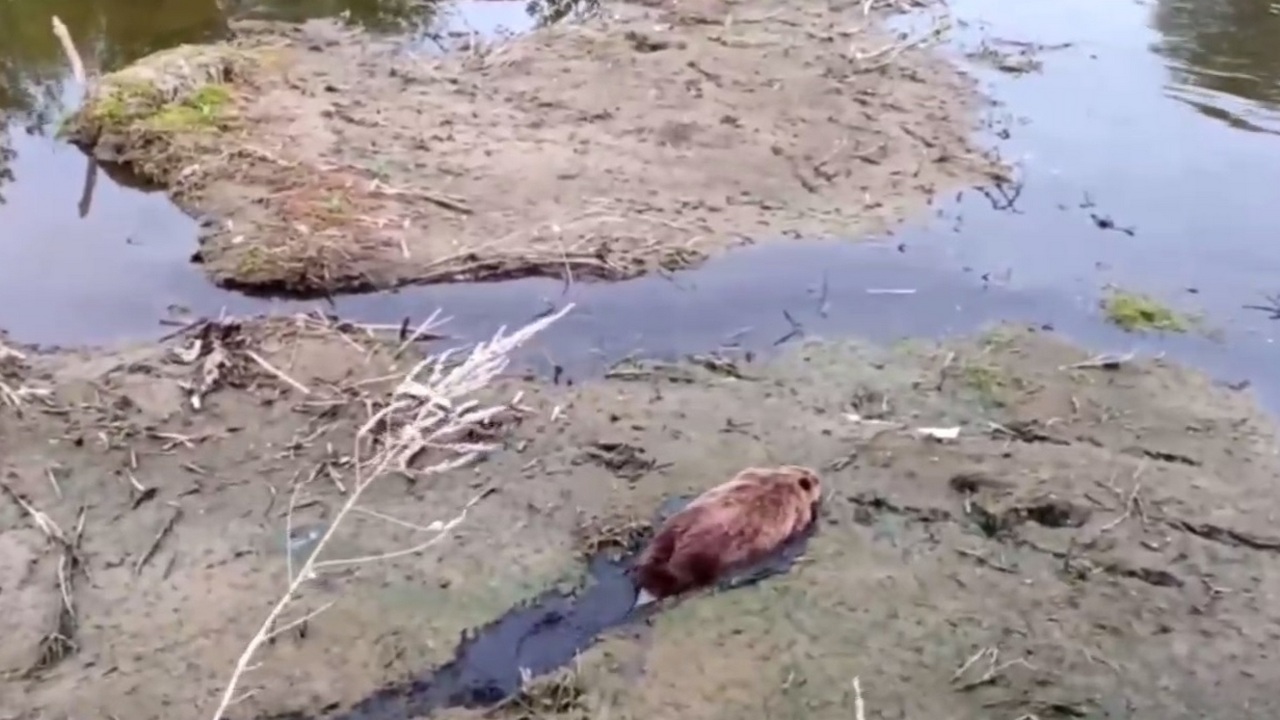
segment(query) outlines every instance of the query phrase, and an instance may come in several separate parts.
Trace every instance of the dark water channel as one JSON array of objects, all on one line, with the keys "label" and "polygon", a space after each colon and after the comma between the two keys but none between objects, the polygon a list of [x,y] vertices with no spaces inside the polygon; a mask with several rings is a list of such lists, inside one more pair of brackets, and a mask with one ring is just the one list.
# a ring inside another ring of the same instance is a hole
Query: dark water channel
[{"label": "dark water channel", "polygon": [[[573,590],[550,589],[517,606],[485,625],[462,634],[451,661],[408,681],[389,683],[348,708],[326,707],[321,716],[292,713],[257,720],[389,720],[424,717],[443,708],[490,708],[519,696],[527,678],[538,678],[571,665],[576,658],[611,632],[643,632],[659,605],[635,608],[637,590],[628,571],[647,538],[635,538],[632,547],[598,554],[588,560],[586,584]],[[777,550],[772,556],[721,579],[714,590],[722,593],[751,585],[790,571],[820,527],[816,521]],[[692,498],[678,497],[661,504],[652,520],[655,528],[686,506]]]}]

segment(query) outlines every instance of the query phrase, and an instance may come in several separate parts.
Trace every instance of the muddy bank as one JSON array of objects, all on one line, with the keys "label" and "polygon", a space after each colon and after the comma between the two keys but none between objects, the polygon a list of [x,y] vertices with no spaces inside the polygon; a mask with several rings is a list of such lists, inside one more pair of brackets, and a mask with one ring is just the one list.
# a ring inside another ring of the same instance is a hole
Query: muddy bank
[{"label": "muddy bank", "polygon": [[[604,639],[546,693],[510,703],[507,710],[523,715],[744,717],[849,717],[855,674],[873,711],[901,717],[1086,716],[1251,717],[1274,707],[1279,672],[1265,658],[1280,621],[1267,597],[1276,592],[1273,479],[1279,471],[1273,425],[1241,394],[1170,364],[1143,362],[1107,369],[1045,334],[1004,329],[974,340],[879,349],[851,344],[805,344],[768,363],[704,356],[679,365],[629,364],[573,389],[513,377],[483,392],[485,399],[506,400],[522,389],[524,407],[488,428],[506,447],[472,468],[430,478],[391,476],[376,484],[330,548],[337,558],[380,553],[419,541],[418,527],[445,520],[476,495],[485,495],[447,542],[424,553],[327,573],[303,596],[303,609],[335,602],[326,612],[266,647],[232,716],[321,715],[354,705],[382,686],[420,677],[452,658],[458,637],[551,587],[573,587],[584,575],[583,553],[629,538],[668,498],[700,490],[748,464],[808,463],[822,468],[831,494],[805,560],[786,577],[679,605],[639,632]],[[351,434],[415,353],[396,342],[310,318],[248,323],[235,334],[224,386],[210,390],[199,413],[190,409],[190,388],[200,386],[200,365],[183,365],[179,341],[109,352],[11,356],[1,366],[0,455],[6,458],[0,528],[4,693],[11,713],[151,718],[208,717],[235,658],[287,581],[285,520],[291,487],[304,483],[305,500],[295,513],[294,541],[325,525],[351,485]],[[74,615],[67,618],[59,581],[59,555],[14,496],[58,524],[80,564],[69,576]],[[959,438],[940,442],[913,429],[956,426]],[[293,380],[266,371],[246,349]]]},{"label": "muddy bank", "polygon": [[977,100],[970,82],[929,50],[879,29],[884,11],[865,18],[860,7],[802,7],[768,0],[704,1],[672,7],[615,3],[599,18],[444,57],[405,56],[395,44],[325,25],[240,24],[232,42],[167,50],[105,78],[96,99],[67,127],[68,134],[103,160],[120,161],[167,188],[185,209],[208,219],[199,258],[218,284],[253,291],[315,294],[426,282],[536,275],[615,278],[691,264],[720,247],[793,234],[855,236],[876,230],[925,204],[933,192],[975,183],[994,168],[969,148]]}]

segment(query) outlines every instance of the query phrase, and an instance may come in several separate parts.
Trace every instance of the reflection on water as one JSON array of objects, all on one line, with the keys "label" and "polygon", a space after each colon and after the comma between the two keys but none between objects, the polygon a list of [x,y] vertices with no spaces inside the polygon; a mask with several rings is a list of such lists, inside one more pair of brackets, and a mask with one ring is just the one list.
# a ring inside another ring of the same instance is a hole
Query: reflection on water
[{"label": "reflection on water", "polygon": [[1162,36],[1155,50],[1168,59],[1171,78],[1168,93],[1207,115],[1239,129],[1280,134],[1280,7],[1265,0],[1157,0],[1153,12],[1152,23]]},{"label": "reflection on water", "polygon": [[[951,0],[960,28],[955,34],[963,52],[992,36],[1059,49],[1038,53],[1043,69],[1014,76],[981,66],[973,72],[1002,104],[993,111],[1001,155],[1018,165],[1018,213],[964,213],[948,251],[962,264],[993,273],[1008,271],[1019,288],[1059,292],[1078,282],[1094,292],[1110,283],[1172,302],[1190,298],[1215,326],[1231,325],[1249,334],[1273,335],[1278,325],[1260,313],[1241,310],[1279,289],[1280,247],[1276,243],[1275,187],[1280,186],[1280,144],[1274,135],[1243,132],[1192,110],[1168,96],[1169,59],[1152,51],[1163,38],[1152,24],[1152,6],[1111,0],[1081,0],[1017,3],[1000,0]],[[1232,339],[1232,352],[1243,352],[1243,339]],[[1111,228],[1133,229],[1133,236]]]},{"label": "reflection on water", "polygon": [[12,122],[34,131],[46,129],[64,109],[67,92],[65,86],[69,73],[63,52],[51,30],[51,16],[58,15],[67,26],[89,69],[116,67],[161,48],[183,42],[195,42],[215,38],[226,33],[227,23],[215,0],[152,0],[140,2],[125,0],[8,0],[0,4],[0,108]]},{"label": "reflection on water", "polygon": [[[70,327],[90,329],[123,324],[152,326],[174,306],[239,300],[212,288],[199,267],[190,263],[198,227],[160,193],[143,192],[116,172],[104,172],[76,149],[54,138],[58,122],[79,102],[82,91],[71,78],[66,58],[51,29],[51,17],[58,16],[66,25],[90,72],[110,71],[157,50],[189,42],[205,42],[228,36],[231,19],[247,18],[298,21],[332,16],[369,30],[448,35],[452,30],[485,38],[506,31],[528,29],[536,18],[565,15],[566,0],[450,1],[447,11],[422,0],[0,0],[0,228],[0,320],[0,327],[34,333],[36,337],[67,339]],[[91,331],[100,343],[111,338]]]},{"label": "reflection on water", "polygon": [[[435,4],[418,0],[5,0],[0,3],[0,120],[6,121],[0,135],[0,202],[6,196],[4,185],[41,171],[31,162],[21,175],[14,166],[24,146],[29,153],[51,134],[58,120],[78,101],[80,89],[73,86],[65,56],[50,28],[54,14],[64,21],[89,71],[110,71],[154,51],[184,43],[210,41],[227,36],[232,17],[297,21],[332,16],[374,31],[404,31],[424,28],[433,21]],[[25,135],[29,140],[16,139],[13,135]]]}]

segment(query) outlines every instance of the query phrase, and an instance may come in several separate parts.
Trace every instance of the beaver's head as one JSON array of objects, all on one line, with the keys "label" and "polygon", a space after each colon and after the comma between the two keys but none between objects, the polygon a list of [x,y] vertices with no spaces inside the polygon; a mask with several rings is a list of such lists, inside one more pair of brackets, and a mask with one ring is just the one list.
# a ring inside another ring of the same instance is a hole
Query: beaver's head
[{"label": "beaver's head", "polygon": [[781,468],[782,474],[797,485],[805,494],[811,504],[817,504],[822,498],[822,482],[816,471],[806,467],[788,465]]}]

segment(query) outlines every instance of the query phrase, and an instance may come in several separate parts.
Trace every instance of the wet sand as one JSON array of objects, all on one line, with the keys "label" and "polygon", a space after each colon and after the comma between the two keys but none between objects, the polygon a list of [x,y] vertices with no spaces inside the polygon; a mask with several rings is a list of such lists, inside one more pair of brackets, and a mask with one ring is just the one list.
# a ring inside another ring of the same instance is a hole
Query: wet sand
[{"label": "wet sand", "polygon": [[[673,364],[634,362],[572,388],[513,377],[479,393],[482,400],[502,402],[521,391],[528,411],[491,428],[505,448],[474,467],[414,482],[390,475],[370,489],[363,507],[420,526],[451,517],[481,490],[491,490],[447,542],[422,554],[325,574],[304,596],[303,609],[334,600],[328,611],[266,648],[233,718],[292,712],[320,716],[449,660],[461,631],[488,623],[522,600],[582,577],[582,527],[650,517],[665,499],[703,489],[748,464],[806,463],[822,468],[830,493],[821,529],[796,571],[753,587],[694,599],[658,616],[642,641],[617,637],[584,654],[577,671],[586,702],[625,717],[669,713],[712,718],[769,708],[776,717],[849,717],[850,678],[858,675],[875,709],[907,716],[989,717],[992,706],[1011,716],[1072,717],[1123,711],[1174,718],[1247,716],[1274,704],[1266,646],[1280,621],[1265,599],[1273,592],[1276,432],[1248,396],[1166,362],[1133,361],[1114,369],[1071,365],[1089,358],[1048,334],[1005,328],[967,341],[907,343],[892,349],[849,343],[808,343],[754,364],[728,352]],[[238,653],[284,586],[284,523],[291,486],[305,483],[293,527],[311,529],[331,516],[352,481],[349,449],[355,427],[413,357],[391,358],[397,345],[307,320],[281,319],[244,325],[241,344],[309,390],[306,395],[240,356],[235,385],[211,392],[201,412],[191,410],[182,386],[196,374],[172,354],[179,341],[95,353],[35,354],[5,362],[4,383],[18,398],[0,409],[6,487],[72,534],[84,512],[78,551],[88,575],[74,577],[75,652],[40,666],[41,640],[59,616],[58,552],[11,497],[0,506],[4,563],[6,706],[9,711],[147,718],[206,717]],[[337,557],[386,552],[422,535],[372,515],[353,515],[328,552]],[[940,443],[915,429],[959,426],[959,439]],[[968,658],[986,650],[964,673],[951,679]]]}]

